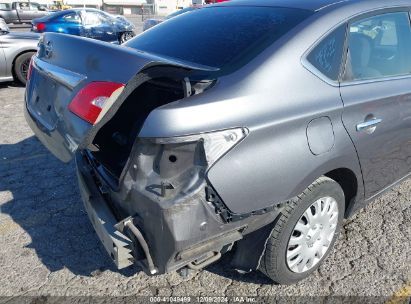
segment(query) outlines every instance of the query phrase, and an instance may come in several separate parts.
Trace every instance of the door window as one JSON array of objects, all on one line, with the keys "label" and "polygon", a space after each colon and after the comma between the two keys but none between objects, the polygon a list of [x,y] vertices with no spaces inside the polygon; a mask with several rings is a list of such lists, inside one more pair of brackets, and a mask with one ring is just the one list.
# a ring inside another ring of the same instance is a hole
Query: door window
[{"label": "door window", "polygon": [[383,14],[371,17],[352,23],[349,28],[348,39],[348,53],[344,80],[361,80],[406,75],[411,73],[411,57],[409,54],[411,47],[411,32],[410,21],[408,12],[397,12]]},{"label": "door window", "polygon": [[25,2],[21,2],[17,5],[19,5],[19,9],[22,10],[29,10],[30,8],[29,9],[29,4]]},{"label": "door window", "polygon": [[97,13],[93,12],[86,12],[86,13],[82,15],[83,19],[84,26],[85,25],[98,25],[102,23],[103,23],[103,21],[101,15]]},{"label": "door window", "polygon": [[71,14],[68,14],[63,17],[64,21],[72,23],[80,23],[80,18],[78,14],[74,13],[69,13]]},{"label": "door window", "polygon": [[30,2],[30,6],[29,4],[30,10],[35,11],[39,11],[39,6],[41,6],[37,3],[34,3]]}]

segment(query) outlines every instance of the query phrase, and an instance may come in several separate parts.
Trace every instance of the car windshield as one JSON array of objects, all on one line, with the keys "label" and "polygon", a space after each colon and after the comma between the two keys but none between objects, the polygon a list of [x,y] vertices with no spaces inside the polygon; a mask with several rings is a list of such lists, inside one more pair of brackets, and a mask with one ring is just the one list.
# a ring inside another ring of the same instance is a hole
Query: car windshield
[{"label": "car windshield", "polygon": [[287,8],[269,7],[227,6],[225,7],[210,7],[197,9],[189,13],[183,14],[158,25],[129,41],[125,45],[139,50],[161,56],[165,56],[194,63],[212,67],[222,70],[237,68],[247,63],[291,29],[311,15],[311,11]]}]

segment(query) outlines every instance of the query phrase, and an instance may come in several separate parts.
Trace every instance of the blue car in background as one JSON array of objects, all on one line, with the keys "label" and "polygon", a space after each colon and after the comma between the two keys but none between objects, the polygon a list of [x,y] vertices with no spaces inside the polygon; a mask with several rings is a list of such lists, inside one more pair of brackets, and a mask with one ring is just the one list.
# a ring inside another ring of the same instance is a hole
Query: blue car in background
[{"label": "blue car in background", "polygon": [[68,34],[86,37],[113,43],[123,43],[135,36],[134,29],[134,25],[121,16],[115,16],[96,9],[68,9],[70,10],[59,11],[41,18],[35,19],[32,22],[32,31],[40,33],[47,32],[55,32]]}]

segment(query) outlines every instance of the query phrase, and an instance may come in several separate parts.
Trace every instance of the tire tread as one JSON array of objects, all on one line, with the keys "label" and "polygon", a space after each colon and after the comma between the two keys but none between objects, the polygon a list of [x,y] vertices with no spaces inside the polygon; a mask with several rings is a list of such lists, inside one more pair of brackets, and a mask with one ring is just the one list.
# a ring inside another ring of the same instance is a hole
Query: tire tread
[{"label": "tire tread", "polygon": [[285,207],[275,225],[266,243],[266,247],[262,257],[260,265],[259,270],[267,276],[272,279],[276,282],[281,281],[276,272],[276,267],[277,263],[278,255],[272,253],[279,252],[279,239],[282,232],[291,216],[301,203],[308,195],[309,193],[313,192],[315,188],[321,187],[322,185],[330,182],[339,186],[335,181],[327,177],[323,176],[315,181],[310,185],[299,195],[292,199],[287,202]]}]

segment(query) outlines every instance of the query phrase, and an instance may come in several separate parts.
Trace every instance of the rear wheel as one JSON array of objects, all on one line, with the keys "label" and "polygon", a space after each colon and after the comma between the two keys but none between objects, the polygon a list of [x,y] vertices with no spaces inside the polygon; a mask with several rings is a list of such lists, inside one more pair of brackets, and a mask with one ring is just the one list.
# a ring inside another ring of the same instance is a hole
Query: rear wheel
[{"label": "rear wheel", "polygon": [[28,52],[20,55],[16,58],[13,69],[14,69],[14,74],[17,79],[23,84],[25,85],[27,81],[27,75],[30,63],[31,57],[36,53],[34,52]]},{"label": "rear wheel", "polygon": [[129,40],[135,36],[134,32],[130,31],[126,32],[121,33],[119,40],[120,44],[122,44]]},{"label": "rear wheel", "polygon": [[289,202],[286,208],[276,223],[267,242],[265,251],[261,261],[260,270],[274,281],[281,284],[287,284],[294,283],[305,278],[319,267],[331,250],[338,235],[342,223],[345,206],[344,194],[339,184],[333,180],[326,177],[321,177],[307,188],[302,194]]}]

